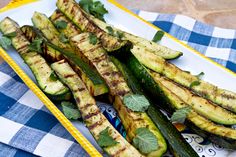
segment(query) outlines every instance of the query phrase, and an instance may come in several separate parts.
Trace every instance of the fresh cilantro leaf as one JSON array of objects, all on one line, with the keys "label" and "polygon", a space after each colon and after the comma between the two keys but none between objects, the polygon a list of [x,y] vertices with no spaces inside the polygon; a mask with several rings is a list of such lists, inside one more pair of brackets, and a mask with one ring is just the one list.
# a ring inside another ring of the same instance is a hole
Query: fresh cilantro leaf
[{"label": "fresh cilantro leaf", "polygon": [[202,72],[197,75],[195,76],[199,79],[200,79],[206,74],[203,72]]},{"label": "fresh cilantro leaf", "polygon": [[113,36],[114,35],[114,31],[112,27],[111,26],[107,26],[106,29],[107,29],[109,34]]},{"label": "fresh cilantro leaf", "polygon": [[99,146],[104,147],[113,146],[117,144],[118,142],[116,141],[110,136],[108,131],[109,127],[107,127],[107,128],[100,132],[99,136],[98,141]]},{"label": "fresh cilantro leaf", "polygon": [[94,17],[99,18],[99,19],[104,21],[104,17],[103,19],[104,14],[108,13],[108,12],[104,7],[104,6],[100,1],[86,0],[81,0],[79,3],[79,4],[84,11],[88,13],[93,15]]},{"label": "fresh cilantro leaf", "polygon": [[4,36],[0,38],[0,46],[4,48],[6,50],[10,47],[12,42],[10,41],[12,40],[7,37]]},{"label": "fresh cilantro leaf", "polygon": [[124,102],[125,106],[126,106],[133,111],[142,112],[144,112],[146,109],[147,111],[147,109],[150,104],[149,102],[144,95],[134,94],[130,94],[125,96],[124,97]]},{"label": "fresh cilantro leaf", "polygon": [[153,42],[157,42],[161,40],[164,35],[164,32],[159,30],[159,32],[158,30],[152,40]]},{"label": "fresh cilantro leaf", "polygon": [[33,40],[31,44],[28,46],[30,52],[31,51],[35,51],[41,53],[42,52],[41,45],[43,41],[43,39],[42,38],[38,38],[34,40]]},{"label": "fresh cilantro leaf", "polygon": [[54,81],[58,80],[58,79],[55,73],[53,71],[50,75],[50,80]]},{"label": "fresh cilantro leaf", "polygon": [[116,37],[118,37],[119,39],[123,39],[121,38],[125,35],[123,34],[125,33],[117,31],[116,33]]},{"label": "fresh cilantro leaf", "polygon": [[4,34],[5,37],[11,38],[16,36],[17,35],[16,32],[10,32],[12,33]]},{"label": "fresh cilantro leaf", "polygon": [[140,128],[136,129],[136,135],[133,139],[133,143],[135,147],[141,151],[142,153],[147,154],[158,149],[158,142],[156,136],[150,131],[149,130],[149,129],[142,127],[144,128]]},{"label": "fresh cilantro leaf", "polygon": [[191,110],[191,107],[185,107],[180,109],[179,109],[175,111],[171,117],[171,121],[174,122],[184,123],[185,120],[188,114]]},{"label": "fresh cilantro leaf", "polygon": [[95,37],[97,36],[91,33],[89,33],[89,43],[95,45],[98,41],[97,37]]},{"label": "fresh cilantro leaf", "polygon": [[192,87],[200,85],[202,83],[199,81],[194,81],[190,84],[190,88],[192,88]]},{"label": "fresh cilantro leaf", "polygon": [[64,43],[68,43],[69,41],[69,40],[65,35],[64,33],[60,33],[59,37],[60,41]]},{"label": "fresh cilantro leaf", "polygon": [[62,106],[62,110],[64,114],[67,118],[72,120],[76,120],[82,117],[81,116],[81,115],[78,109],[70,102],[65,102],[65,101],[61,103]]},{"label": "fresh cilantro leaf", "polygon": [[61,21],[57,21],[55,25],[56,25],[56,28],[61,29],[65,29],[67,26],[67,22],[62,20]]}]

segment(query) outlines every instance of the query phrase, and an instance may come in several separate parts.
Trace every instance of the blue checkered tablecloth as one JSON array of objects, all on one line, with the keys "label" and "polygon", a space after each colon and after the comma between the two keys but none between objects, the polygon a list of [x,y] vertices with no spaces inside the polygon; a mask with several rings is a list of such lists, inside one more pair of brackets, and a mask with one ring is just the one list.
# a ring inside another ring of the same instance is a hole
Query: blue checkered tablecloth
[{"label": "blue checkered tablecloth", "polygon": [[[80,156],[88,156],[84,150],[81,147],[45,107],[42,103],[22,81],[8,65],[5,62],[0,65],[0,157],[8,157],[35,156],[35,155],[42,156],[65,156],[69,157]],[[233,71],[236,72],[236,35],[235,30],[224,29],[204,24],[186,16],[178,15],[161,14],[135,10],[134,12],[148,21],[152,22],[154,24],[200,52],[203,54]]]}]

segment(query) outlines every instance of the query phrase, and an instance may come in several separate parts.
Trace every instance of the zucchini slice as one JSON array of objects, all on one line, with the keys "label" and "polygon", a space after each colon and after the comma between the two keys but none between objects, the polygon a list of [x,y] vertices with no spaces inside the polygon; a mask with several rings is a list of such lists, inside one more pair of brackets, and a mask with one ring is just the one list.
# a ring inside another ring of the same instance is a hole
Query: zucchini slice
[{"label": "zucchini slice", "polygon": [[[135,57],[130,54],[130,56],[126,56],[127,59],[126,64],[128,67],[133,73],[144,88],[146,92],[148,92],[154,99],[159,101],[160,103],[159,105],[165,110],[172,111],[176,109],[179,109],[188,106],[185,102],[184,102],[174,93],[163,85],[160,81],[155,81],[144,66],[141,64],[139,62]],[[207,138],[209,138],[209,140],[223,147],[231,149],[236,149],[236,130],[231,128],[216,124],[204,117],[198,114],[192,109],[191,108],[191,112],[188,114],[187,121],[186,125],[190,127],[191,128],[195,128],[192,130]]]},{"label": "zucchini slice", "polygon": [[125,80],[119,71],[110,59],[106,52],[100,43],[94,44],[90,44],[89,37],[89,33],[83,33],[70,39],[71,44],[78,49],[79,55],[80,55],[96,68],[98,72],[107,84],[110,90],[110,94],[115,98],[114,103],[114,107],[118,112],[120,118],[127,132],[128,139],[132,141],[135,136],[135,130],[141,127],[145,127],[149,129],[156,137],[158,141],[158,146],[159,146],[157,150],[146,155],[151,156],[161,156],[166,150],[166,143],[163,137],[160,132],[155,125],[151,120],[146,113],[134,112],[127,108],[123,103],[123,98],[126,94],[130,94],[132,91],[128,86]]},{"label": "zucchini slice", "polygon": [[78,3],[77,3],[73,0],[58,0],[57,2],[57,6],[61,12],[63,12],[69,19],[73,21],[73,23],[77,26],[83,31],[85,31],[93,33],[100,39],[103,47],[108,51],[114,51],[119,49],[125,45],[126,45],[126,41],[122,41],[115,37],[110,35],[95,25],[92,21],[87,18],[84,12],[80,7]]},{"label": "zucchini slice", "polygon": [[[174,156],[187,157],[198,157],[197,153],[193,150],[193,149],[187,142],[180,133],[160,110],[156,108],[154,104],[150,101],[151,106],[148,107],[147,113],[159,129],[165,138],[166,139],[176,155]],[[120,70],[128,84],[134,93],[144,95],[148,98],[148,97],[143,90],[137,80],[132,73],[126,66],[126,65],[122,63],[117,59],[113,57],[111,57],[112,62],[116,65],[116,67]]]},{"label": "zucchini slice", "polygon": [[[27,65],[29,66],[35,77],[39,86],[45,94],[49,96],[51,99],[56,100],[69,100],[71,96],[71,94],[68,88],[61,83],[55,75],[53,71],[50,67],[46,62],[44,58],[39,54],[35,52],[28,52],[28,47],[30,43],[25,37],[20,29],[18,24],[14,21],[8,17],[6,18],[0,22],[0,28],[3,33],[4,34],[13,33],[11,32],[16,32],[16,36],[11,38],[13,47],[17,50]],[[52,76],[53,74],[53,78],[52,80]]]},{"label": "zucchini slice", "polygon": [[184,102],[190,106],[191,106],[193,110],[194,110],[199,114],[209,119],[210,120],[215,122],[219,124],[228,125],[232,125],[236,124],[236,114],[233,113],[226,110],[221,107],[216,105],[209,101],[193,93],[189,90],[165,78],[159,74],[155,72],[148,70],[150,74],[156,82],[161,82],[164,86],[170,90]]},{"label": "zucchini slice", "polygon": [[90,94],[86,87],[82,81],[76,73],[64,59],[60,61],[52,64],[51,66],[57,74],[62,81],[70,88],[72,92],[77,105],[81,113],[82,117],[85,122],[86,125],[96,140],[98,140],[99,136],[100,133],[108,127],[109,129],[109,134],[112,138],[114,140],[118,143],[113,146],[109,146],[104,148],[108,155],[112,156],[121,157],[141,157],[142,155],[130,144],[122,137],[119,133],[109,122],[101,112],[99,108],[98,108],[94,99]]},{"label": "zucchini slice", "polygon": [[[135,47],[133,47],[132,52],[137,59],[144,65],[152,70],[161,74],[185,87],[190,89],[197,94],[219,105],[224,108],[234,112],[236,113],[236,93],[223,89],[204,81],[199,79],[197,76],[192,75],[189,73],[180,69],[176,66],[172,64],[160,57],[155,56],[154,54],[150,53],[148,55],[144,53],[139,53],[138,51],[134,51]],[[199,82],[199,85],[193,86],[191,88],[191,84],[194,82]]]},{"label": "zucchini slice", "polygon": [[[62,54],[64,58],[66,58],[70,64],[71,64],[74,69],[80,76],[85,83],[87,87],[92,95],[96,96],[104,94],[108,92],[108,89],[105,83],[96,71],[95,69],[90,68],[90,66],[82,60],[79,56],[75,55],[74,51],[72,51],[72,47],[67,43],[64,43],[60,41],[59,34],[60,34],[54,26],[52,22],[46,17],[46,15],[36,12],[33,17],[32,20],[33,20],[36,27],[42,32],[43,36],[47,39],[47,43],[45,44],[49,47],[52,47],[54,51],[46,52],[44,53],[47,54],[52,54],[49,52],[54,52]],[[71,29],[70,33],[75,31],[73,31]],[[57,55],[50,55],[51,57]],[[67,27],[70,29],[69,24]]]},{"label": "zucchini slice", "polygon": [[182,52],[173,50],[167,47],[140,37],[134,35],[118,29],[98,19],[91,15],[86,13],[87,18],[92,21],[101,29],[109,33],[107,27],[111,27],[116,35],[118,31],[119,33],[124,35],[123,36],[121,39],[122,40],[126,40],[130,41],[133,45],[141,49],[143,49],[143,52],[139,52],[142,53],[151,52],[167,60],[176,59],[182,56],[183,54]]}]

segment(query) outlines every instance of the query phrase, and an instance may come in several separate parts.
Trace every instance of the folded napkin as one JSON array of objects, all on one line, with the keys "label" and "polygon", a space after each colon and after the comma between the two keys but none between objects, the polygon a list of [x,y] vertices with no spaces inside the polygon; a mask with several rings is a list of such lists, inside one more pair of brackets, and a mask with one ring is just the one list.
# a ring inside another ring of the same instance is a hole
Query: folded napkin
[{"label": "folded napkin", "polygon": [[[64,156],[70,157],[79,156],[88,156],[86,152],[81,147],[45,107],[42,103],[22,81],[8,65],[5,62],[0,65],[0,157],[13,156]],[[213,60],[235,72],[236,72],[236,36],[235,30],[224,29],[204,24],[186,16],[178,15],[161,14],[135,10],[138,15],[169,33]],[[213,157],[217,151],[221,151],[223,149],[213,145],[216,150],[209,149],[208,155],[213,152]],[[201,147],[195,148],[195,150],[199,153],[203,152]],[[111,116],[109,120],[113,120]],[[191,138],[186,137],[187,140]]]}]

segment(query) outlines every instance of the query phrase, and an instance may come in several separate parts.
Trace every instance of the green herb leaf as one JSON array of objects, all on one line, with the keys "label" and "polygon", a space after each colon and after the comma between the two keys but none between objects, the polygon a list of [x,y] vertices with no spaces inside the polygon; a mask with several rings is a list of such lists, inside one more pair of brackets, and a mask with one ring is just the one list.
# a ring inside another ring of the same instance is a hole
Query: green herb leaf
[{"label": "green herb leaf", "polygon": [[199,81],[194,81],[190,84],[190,88],[192,88],[192,87],[200,85],[202,83]]},{"label": "green herb leaf", "polygon": [[113,146],[117,144],[118,142],[116,141],[110,136],[108,131],[109,127],[107,127],[107,128],[100,132],[99,136],[98,141],[99,146],[104,147]]},{"label": "green herb leaf", "polygon": [[112,27],[111,26],[107,26],[106,29],[107,29],[109,34],[113,36],[114,35],[114,31]]},{"label": "green herb leaf", "polygon": [[61,29],[65,29],[67,26],[67,22],[66,22],[62,20],[61,21],[57,21],[55,25],[57,27],[55,28]]},{"label": "green herb leaf", "polygon": [[17,35],[16,32],[11,32],[13,33],[4,34],[5,37],[11,38],[16,36]]},{"label": "green herb leaf", "polygon": [[126,106],[133,111],[141,112],[145,112],[150,104],[149,102],[144,95],[135,94],[132,94],[124,96],[124,102],[125,106]]},{"label": "green herb leaf", "polygon": [[161,40],[164,35],[164,32],[162,31],[157,31],[155,35],[152,40],[153,42],[157,42]]},{"label": "green herb leaf", "polygon": [[104,6],[100,1],[86,0],[81,0],[79,3],[79,4],[83,10],[90,14],[92,14],[94,17],[99,18],[99,19],[104,21],[104,17],[103,19],[104,14],[108,13],[108,12],[104,7]]},{"label": "green herb leaf", "polygon": [[171,118],[171,121],[174,122],[184,123],[185,120],[188,114],[191,110],[191,107],[186,107],[176,110],[176,112],[174,112]]},{"label": "green herb leaf", "polygon": [[38,38],[34,40],[33,40],[31,44],[28,46],[30,52],[31,51],[35,51],[41,53],[42,53],[41,45],[43,41],[43,39],[42,38]]},{"label": "green herb leaf", "polygon": [[125,35],[123,34],[125,33],[117,31],[116,33],[116,37],[118,37],[119,39],[123,39],[121,38]]},{"label": "green herb leaf", "polygon": [[4,48],[6,51],[11,45],[11,39],[10,39],[7,37],[4,36],[0,38],[0,46]]},{"label": "green herb leaf", "polygon": [[49,80],[56,81],[58,80],[58,78],[55,73],[56,72],[53,72],[51,73],[49,78],[51,79]]},{"label": "green herb leaf", "polygon": [[138,128],[136,131],[136,135],[133,139],[134,146],[142,152],[142,153],[147,154],[158,149],[158,142],[156,136],[150,131],[146,128]]},{"label": "green herb leaf", "polygon": [[68,43],[69,41],[69,40],[65,35],[64,33],[60,33],[59,37],[60,41],[64,43]]},{"label": "green herb leaf", "polygon": [[89,40],[90,44],[91,44],[95,45],[98,41],[97,37],[95,37],[97,36],[91,33],[89,33]]},{"label": "green herb leaf", "polygon": [[81,116],[81,115],[79,111],[75,106],[76,105],[72,105],[74,104],[70,102],[65,102],[65,101],[61,103],[62,107],[62,110],[64,114],[68,119],[72,120],[76,120],[82,117]]},{"label": "green herb leaf", "polygon": [[200,79],[206,74],[203,72],[202,72],[197,75],[195,76],[199,79]]}]

